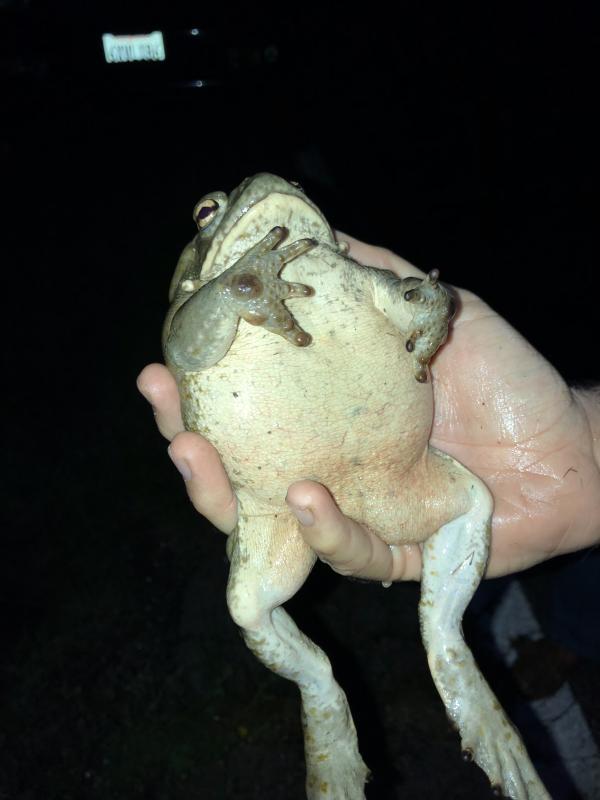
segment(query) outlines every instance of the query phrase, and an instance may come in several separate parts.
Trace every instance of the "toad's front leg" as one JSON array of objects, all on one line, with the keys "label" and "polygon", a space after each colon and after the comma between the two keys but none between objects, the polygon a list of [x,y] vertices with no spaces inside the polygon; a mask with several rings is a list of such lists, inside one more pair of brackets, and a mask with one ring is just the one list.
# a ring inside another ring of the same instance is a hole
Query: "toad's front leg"
[{"label": "toad's front leg", "polygon": [[438,349],[446,341],[449,323],[454,313],[455,303],[452,294],[439,282],[439,270],[432,270],[423,279],[415,277],[399,278],[387,271],[368,268],[372,284],[374,304],[406,337],[405,345],[408,352],[412,354],[415,379],[423,384],[428,378],[427,366]]},{"label": "toad's front leg", "polygon": [[441,527],[424,545],[421,597],[419,609],[422,634],[433,679],[445,705],[449,717],[459,730],[465,759],[474,761],[487,773],[495,793],[516,800],[550,800],[531,762],[518,733],[509,720],[480,672],[462,636],[461,622],[464,611],[484,573],[488,555],[492,509],[492,499],[484,484],[449,456],[432,450],[433,455],[446,461],[448,470],[453,476],[455,489],[466,493],[468,510]]},{"label": "toad's front leg", "polygon": [[285,264],[306,252],[317,244],[313,239],[302,239],[278,249],[274,249],[286,235],[285,228],[275,227],[232,266],[215,278],[197,289],[191,281],[184,281],[182,287],[185,291],[187,282],[193,294],[182,303],[180,299],[174,304],[165,324],[163,344],[167,362],[180,369],[189,370],[205,369],[219,362],[228,351],[235,336],[240,317],[251,324],[261,326],[285,339],[295,346],[303,347],[310,343],[312,337],[299,327],[282,301],[291,297],[306,297],[312,294],[312,289],[304,284],[286,282],[278,276]]}]

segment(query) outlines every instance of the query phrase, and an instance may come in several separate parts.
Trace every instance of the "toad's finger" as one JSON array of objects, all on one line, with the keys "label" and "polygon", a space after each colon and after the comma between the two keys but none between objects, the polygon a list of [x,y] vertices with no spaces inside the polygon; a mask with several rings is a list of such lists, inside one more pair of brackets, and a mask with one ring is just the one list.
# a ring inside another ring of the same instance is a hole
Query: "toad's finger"
[{"label": "toad's finger", "polygon": [[329,493],[321,484],[302,480],[290,486],[286,500],[301,524],[301,532],[305,540],[315,551],[321,560],[328,564],[337,572],[343,575],[379,580],[385,583],[400,580],[416,580],[420,578],[422,560],[420,547],[415,544],[389,546],[375,534],[342,514]]},{"label": "toad's finger", "polygon": [[230,533],[237,525],[237,499],[216,449],[205,439],[196,433],[184,432],[176,435],[168,449],[169,455],[184,479],[189,497],[197,511],[205,517],[216,527],[224,533]]},{"label": "toad's finger", "polygon": [[181,414],[179,396],[175,379],[164,365],[155,363],[145,367],[138,377],[137,382],[138,389],[153,407],[157,425],[162,435],[169,440],[184,429]]}]

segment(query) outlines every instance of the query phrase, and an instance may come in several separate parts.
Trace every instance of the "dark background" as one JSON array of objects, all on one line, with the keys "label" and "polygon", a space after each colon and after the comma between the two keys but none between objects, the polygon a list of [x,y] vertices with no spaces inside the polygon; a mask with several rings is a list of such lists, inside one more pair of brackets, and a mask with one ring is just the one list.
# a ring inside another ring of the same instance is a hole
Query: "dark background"
[{"label": "dark background", "polygon": [[[3,606],[0,798],[14,800],[101,798],[302,798],[303,769],[296,689],[253,662],[226,613],[224,539],[192,512],[144,401],[135,392],[135,376],[146,363],[160,359],[159,339],[169,280],[179,251],[194,233],[190,210],[201,195],[214,189],[230,190],[246,176],[265,169],[299,181],[337,228],[392,249],[425,269],[440,267],[444,280],[479,293],[525,334],[571,383],[597,382],[598,276],[593,204],[598,178],[595,130],[597,28],[587,7],[525,3],[514,15],[396,3],[397,19],[367,3],[349,14],[306,6],[128,3],[126,14],[114,3],[4,2],[0,2],[0,60],[4,118],[0,139],[6,211],[4,228],[6,300],[4,449],[6,470],[0,592]],[[416,586],[381,587],[343,581],[318,568],[291,607],[294,618],[327,650],[354,709],[365,758],[376,774],[368,797],[479,798],[490,791],[480,770],[461,763],[458,738],[449,728],[427,670],[418,635]],[[100,33],[135,33],[163,30],[168,58],[164,64],[104,65]],[[594,731],[598,732],[597,669],[581,663],[573,684]],[[554,563],[535,573],[531,581],[551,579]]]}]

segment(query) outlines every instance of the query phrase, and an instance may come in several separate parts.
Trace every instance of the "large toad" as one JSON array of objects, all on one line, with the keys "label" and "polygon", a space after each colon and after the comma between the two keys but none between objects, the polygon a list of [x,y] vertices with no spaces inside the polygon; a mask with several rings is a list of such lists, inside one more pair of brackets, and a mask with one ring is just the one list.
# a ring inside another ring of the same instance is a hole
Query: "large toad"
[{"label": "large toad", "polygon": [[482,766],[496,791],[517,799],[548,798],[518,736],[479,671],[461,633],[461,617],[484,572],[488,555],[492,501],[485,484],[452,458],[428,445],[434,402],[427,364],[446,337],[453,302],[433,271],[423,281],[361,266],[346,256],[322,214],[298,186],[266,173],[246,180],[228,197],[220,191],[203,197],[193,212],[199,233],[181,254],[170,288],[170,307],[162,334],[165,358],[179,385],[185,427],[208,438],[218,449],[238,495],[239,522],[226,547],[231,563],[227,594],[228,606],[250,649],[268,668],[298,684],[301,693],[307,770],[307,798],[363,799],[367,770],[358,751],[356,734],[345,695],[336,682],[326,655],[301,633],[281,606],[302,586],[316,559],[284,501],[288,485],[308,477],[327,485],[343,512],[378,534],[387,544],[424,543],[420,621],[431,673],[451,719],[460,732],[464,756]]}]

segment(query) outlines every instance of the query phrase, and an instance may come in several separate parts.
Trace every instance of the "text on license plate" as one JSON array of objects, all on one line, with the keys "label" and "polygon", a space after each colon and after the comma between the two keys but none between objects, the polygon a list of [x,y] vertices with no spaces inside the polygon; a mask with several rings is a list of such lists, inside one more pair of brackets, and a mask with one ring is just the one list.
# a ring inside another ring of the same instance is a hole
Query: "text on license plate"
[{"label": "text on license plate", "polygon": [[108,33],[102,34],[102,41],[106,63],[119,63],[139,61],[165,61],[164,39],[161,31],[154,31],[148,34],[128,35],[115,35]]}]

